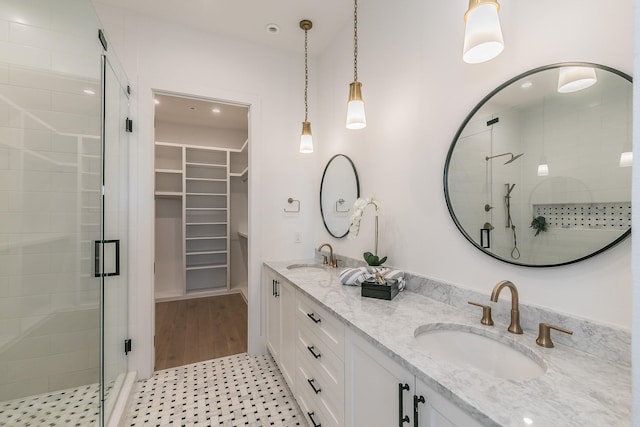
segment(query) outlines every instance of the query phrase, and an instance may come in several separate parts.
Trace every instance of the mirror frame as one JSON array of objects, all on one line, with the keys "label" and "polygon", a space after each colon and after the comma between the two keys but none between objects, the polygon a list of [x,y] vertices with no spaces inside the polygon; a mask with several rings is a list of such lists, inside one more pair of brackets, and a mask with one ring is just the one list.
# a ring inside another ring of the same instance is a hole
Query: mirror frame
[{"label": "mirror frame", "polygon": [[359,177],[357,171],[353,162],[349,157],[343,154],[336,154],[328,161],[323,173],[320,185],[320,189],[319,198],[321,215],[325,228],[329,234],[333,237],[338,238],[342,238],[346,237],[349,231],[349,227],[347,227],[347,231],[342,235],[339,236],[334,234],[329,228],[327,224],[325,219],[325,215],[323,209],[322,200],[323,188],[326,174],[329,167],[334,160],[338,157],[342,156],[348,161],[352,168],[355,180],[356,188],[356,201],[360,196],[360,192]]},{"label": "mirror frame", "polygon": [[503,262],[514,265],[520,266],[537,268],[562,266],[579,262],[595,256],[611,248],[626,239],[631,235],[631,227],[616,239],[598,250],[570,261],[553,264],[528,264],[516,262],[506,259],[486,250],[468,234],[458,220],[453,209],[449,195],[449,187],[448,183],[449,167],[456,145],[462,133],[467,125],[478,111],[494,96],[507,87],[520,80],[533,74],[552,69],[571,66],[586,66],[610,72],[619,76],[630,82],[633,90],[633,80],[631,76],[619,70],[600,64],[584,62],[565,62],[561,63],[556,63],[535,68],[520,74],[510,79],[493,90],[478,103],[465,118],[455,135],[446,157],[443,178],[445,199],[448,211],[456,226],[465,238],[475,247],[483,253]]}]

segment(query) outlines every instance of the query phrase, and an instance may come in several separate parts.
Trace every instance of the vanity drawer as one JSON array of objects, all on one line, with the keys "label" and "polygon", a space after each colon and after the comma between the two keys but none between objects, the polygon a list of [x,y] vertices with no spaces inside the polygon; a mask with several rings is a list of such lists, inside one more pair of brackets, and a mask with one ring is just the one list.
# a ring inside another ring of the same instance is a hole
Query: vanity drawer
[{"label": "vanity drawer", "polygon": [[298,387],[297,394],[297,400],[306,419],[310,426],[322,426],[339,427],[343,426],[343,411],[337,412],[333,406],[326,398],[322,396],[325,392],[324,390],[317,394],[313,390],[309,385],[307,380],[313,379],[313,377],[304,367],[299,365],[296,372],[296,384],[306,383],[305,387]]},{"label": "vanity drawer", "polygon": [[300,321],[300,327],[305,326],[315,333],[340,359],[344,359],[344,324],[307,297],[298,292],[296,308],[297,314]]},{"label": "vanity drawer", "polygon": [[344,363],[332,352],[327,350],[326,344],[318,340],[316,336],[303,328],[299,328],[296,349],[296,358],[298,366],[302,368],[307,377],[303,382],[296,382],[296,390],[303,389],[307,389],[313,391],[311,386],[307,380],[310,379],[314,380],[314,387],[322,390],[318,395],[326,399],[327,405],[333,408],[333,412],[342,416],[344,409]]}]

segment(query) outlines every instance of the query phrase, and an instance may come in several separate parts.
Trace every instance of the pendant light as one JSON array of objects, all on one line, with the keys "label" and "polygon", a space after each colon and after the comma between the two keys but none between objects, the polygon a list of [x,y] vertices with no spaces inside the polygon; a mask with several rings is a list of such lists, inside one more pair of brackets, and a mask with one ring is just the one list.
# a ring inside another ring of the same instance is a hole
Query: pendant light
[{"label": "pendant light", "polygon": [[498,12],[500,8],[497,0],[469,0],[469,6],[464,18],[466,23],[465,28],[463,55],[464,62],[469,63],[480,63],[488,61],[499,55],[504,50],[504,44]]},{"label": "pendant light", "polygon": [[301,29],[304,30],[305,36],[304,54],[305,72],[304,102],[305,106],[305,117],[302,126],[302,130],[299,149],[300,153],[313,153],[313,145],[311,129],[311,124],[308,120],[308,36],[308,32],[312,27],[312,22],[309,20],[302,20],[299,24]]},{"label": "pendant light", "polygon": [[362,94],[362,84],[358,81],[357,70],[358,44],[358,35],[357,28],[358,24],[357,11],[357,0],[354,0],[354,81],[350,83],[348,103],[346,125],[347,129],[361,129],[366,127],[366,121],[364,105]]},{"label": "pendant light", "polygon": [[545,143],[546,139],[545,134],[545,109],[546,99],[547,98],[543,97],[542,112],[542,154],[540,158],[540,161],[537,168],[537,176],[549,176],[549,167],[546,159],[545,152]]},{"label": "pendant light", "polygon": [[558,82],[558,93],[569,93],[579,91],[587,88],[593,85],[597,82],[596,70],[592,67],[584,66],[571,66],[560,68]]}]

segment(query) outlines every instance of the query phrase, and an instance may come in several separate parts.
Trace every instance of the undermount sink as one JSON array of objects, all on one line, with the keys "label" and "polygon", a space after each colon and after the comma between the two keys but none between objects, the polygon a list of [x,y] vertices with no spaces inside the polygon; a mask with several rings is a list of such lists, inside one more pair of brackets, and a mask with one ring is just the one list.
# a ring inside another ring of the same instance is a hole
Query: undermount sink
[{"label": "undermount sink", "polygon": [[328,268],[327,267],[321,264],[305,263],[301,263],[299,264],[292,264],[286,267],[289,270],[293,270],[312,271],[325,270]]},{"label": "undermount sink", "polygon": [[416,343],[423,351],[434,359],[443,361],[461,367],[470,367],[496,377],[513,380],[526,380],[536,378],[546,373],[546,367],[541,358],[525,347],[514,342],[505,337],[505,342],[501,342],[498,337],[494,338],[486,335],[484,329],[471,329],[467,326],[452,324],[429,324],[417,328],[414,333]]}]

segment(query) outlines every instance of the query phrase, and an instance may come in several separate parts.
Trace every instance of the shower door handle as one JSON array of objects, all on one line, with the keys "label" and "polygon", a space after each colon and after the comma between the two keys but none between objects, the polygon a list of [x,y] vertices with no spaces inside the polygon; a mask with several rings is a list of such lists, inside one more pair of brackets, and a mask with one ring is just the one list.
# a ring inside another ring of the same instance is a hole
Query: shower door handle
[{"label": "shower door handle", "polygon": [[[120,276],[120,239],[117,240],[98,240],[94,241],[94,257],[95,262],[94,267],[94,277],[101,277]],[[100,245],[104,245],[109,244],[115,244],[115,271],[107,273],[105,272],[100,273],[100,264],[101,258]]]}]

